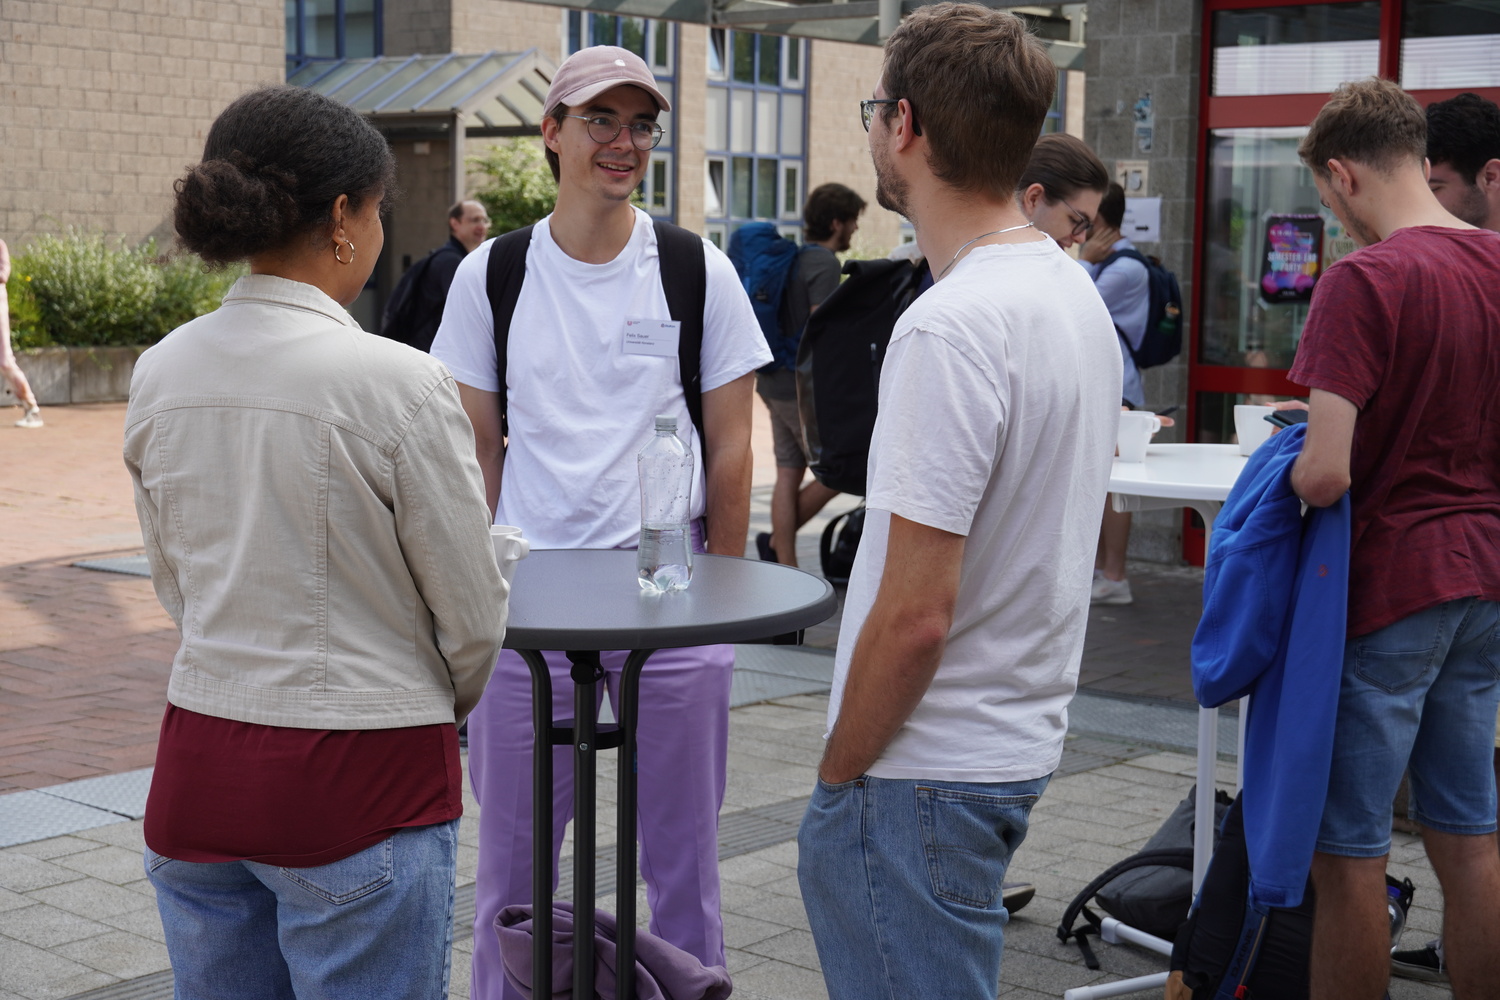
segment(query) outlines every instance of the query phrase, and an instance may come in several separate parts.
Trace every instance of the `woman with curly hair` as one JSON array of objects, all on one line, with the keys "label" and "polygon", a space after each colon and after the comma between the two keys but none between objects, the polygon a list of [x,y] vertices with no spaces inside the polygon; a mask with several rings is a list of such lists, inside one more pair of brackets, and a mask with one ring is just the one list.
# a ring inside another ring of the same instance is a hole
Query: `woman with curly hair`
[{"label": "woman with curly hair", "polygon": [[488,538],[489,517],[469,424],[448,371],[424,354],[363,332],[344,309],[360,294],[384,243],[380,211],[394,184],[393,158],[382,136],[351,109],[307,90],[274,86],[236,99],[211,126],[203,157],[176,185],[175,223],[181,242],[213,265],[248,260],[251,273],[232,286],[220,309],[178,328],[138,359],[126,421],[125,448],[156,593],[180,628],[146,814],[146,867],[156,893],[179,998],[444,998],[447,994],[461,777],[456,726],[478,701],[503,639],[507,593]]}]

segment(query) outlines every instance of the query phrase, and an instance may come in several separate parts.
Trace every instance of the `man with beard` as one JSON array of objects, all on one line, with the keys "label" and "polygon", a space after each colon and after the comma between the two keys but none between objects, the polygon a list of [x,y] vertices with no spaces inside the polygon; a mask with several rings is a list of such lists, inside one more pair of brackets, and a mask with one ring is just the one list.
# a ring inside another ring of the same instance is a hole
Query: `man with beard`
[{"label": "man with beard", "polygon": [[[758,535],[757,545],[762,559],[797,566],[796,532],[839,493],[814,480],[804,484],[807,463],[801,418],[798,410],[795,372],[784,364],[775,362],[756,374],[757,391],[770,412],[777,474],[771,505],[772,532]],[[866,203],[855,191],[839,183],[826,183],[813,190],[803,207],[804,243],[788,278],[783,307],[783,333],[797,341],[812,312],[839,286],[842,266],[836,255],[848,251]]]},{"label": "man with beard", "polygon": [[1056,69],[1019,17],[973,4],[943,3],[919,8],[890,37],[873,99],[862,102],[881,205],[910,219],[937,282],[898,319],[881,373],[878,417],[870,449],[866,524],[848,590],[830,706],[826,751],[799,838],[799,880],[831,1000],[994,1000],[1007,912],[1000,896],[1006,867],[1026,833],[1029,813],[1059,761],[1082,651],[1097,530],[1114,448],[1122,370],[1113,325],[1087,274],[1022,214],[1015,192],[1055,91]]},{"label": "man with beard", "polygon": [[[547,158],[559,186],[555,211],[531,229],[502,370],[486,278],[498,239],[482,244],[459,265],[432,353],[452,371],[473,430],[489,503],[499,522],[520,526],[534,549],[634,547],[641,526],[636,455],[651,438],[653,415],[672,414],[696,460],[691,514],[694,550],[740,557],[748,534],[752,374],[772,358],[746,295],[728,258],[703,239],[654,221],[630,203],[662,131],[657,115],[671,109],[642,58],[621,47],[585,47],[564,61],[552,79],[541,129]],[[725,964],[717,856],[718,813],[724,793],[733,646],[661,650],[644,665],[638,736],[640,860],[651,912],[651,931],[708,965]],[[470,773],[481,809],[471,996],[478,1000],[517,1000],[521,995],[504,975],[493,923],[503,906],[531,902],[531,679],[520,656],[507,650],[470,721]],[[687,316],[670,317],[662,256],[679,253],[677,269],[687,271],[688,251],[702,253],[704,292],[697,387],[701,393],[702,445],[680,373],[679,334]],[[572,751],[562,746],[554,752],[553,878],[571,806]],[[568,660],[549,652],[555,719],[571,716],[573,691]],[[618,705],[624,651],[601,654],[612,704]]]},{"label": "man with beard", "polygon": [[1429,188],[1424,167],[1428,125],[1418,102],[1389,80],[1342,84],[1315,119],[1299,149],[1323,200],[1361,247],[1330,267],[1317,283],[1290,380],[1311,389],[1305,444],[1291,472],[1291,487],[1310,506],[1333,505],[1349,490],[1353,506],[1347,634],[1328,791],[1311,872],[1318,902],[1313,934],[1311,995],[1322,1000],[1379,1000],[1389,979],[1389,933],[1384,873],[1390,848],[1391,806],[1403,772],[1409,769],[1412,807],[1444,896],[1445,956],[1454,993],[1461,999],[1493,996],[1499,976],[1500,860],[1496,843],[1496,795],[1491,744],[1500,692],[1500,450],[1494,441],[1500,410],[1500,237],[1450,215]]}]

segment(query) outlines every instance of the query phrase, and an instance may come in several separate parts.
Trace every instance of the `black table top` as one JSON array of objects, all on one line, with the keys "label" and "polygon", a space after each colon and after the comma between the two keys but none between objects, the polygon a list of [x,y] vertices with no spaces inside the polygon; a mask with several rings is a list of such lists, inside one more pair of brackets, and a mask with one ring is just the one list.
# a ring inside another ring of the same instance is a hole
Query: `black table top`
[{"label": "black table top", "polygon": [[517,565],[509,605],[509,617],[504,646],[513,649],[554,650],[653,649],[762,640],[794,632],[828,619],[838,607],[833,589],[825,580],[795,568],[727,556],[694,555],[692,583],[685,591],[650,595],[638,586],[634,550],[579,549],[533,551]]}]

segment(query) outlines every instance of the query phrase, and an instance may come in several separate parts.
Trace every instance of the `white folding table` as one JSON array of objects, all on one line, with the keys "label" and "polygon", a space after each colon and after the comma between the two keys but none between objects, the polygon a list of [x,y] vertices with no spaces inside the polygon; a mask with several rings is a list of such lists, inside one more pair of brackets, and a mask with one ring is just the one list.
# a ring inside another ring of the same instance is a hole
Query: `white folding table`
[{"label": "white folding table", "polygon": [[[1148,447],[1145,461],[1138,463],[1114,462],[1109,483],[1114,509],[1121,512],[1187,507],[1197,512],[1205,521],[1206,537],[1211,535],[1216,516],[1247,461],[1235,444],[1154,444]],[[1196,895],[1212,855],[1218,736],[1218,711],[1200,707],[1197,741],[1197,785],[1192,886]],[[1169,974],[1159,974],[1065,991],[1063,1000],[1098,1000],[1162,987]],[[1134,929],[1112,918],[1105,918],[1100,937],[1107,942],[1129,941],[1168,955],[1172,943]],[[1238,760],[1243,760],[1245,706],[1242,702]]]}]

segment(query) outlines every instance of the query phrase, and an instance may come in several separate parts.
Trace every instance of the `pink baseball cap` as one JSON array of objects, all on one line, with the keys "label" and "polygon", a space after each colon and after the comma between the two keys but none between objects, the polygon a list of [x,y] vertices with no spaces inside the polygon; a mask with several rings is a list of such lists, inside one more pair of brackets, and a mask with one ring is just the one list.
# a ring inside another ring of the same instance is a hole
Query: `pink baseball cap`
[{"label": "pink baseball cap", "polygon": [[563,61],[553,78],[545,100],[544,113],[549,113],[560,105],[573,107],[586,104],[601,94],[619,85],[632,85],[644,90],[653,98],[661,111],[671,111],[670,103],[656,86],[656,82],[647,64],[636,54],[618,46],[593,46],[578,51]]}]

